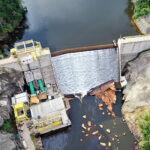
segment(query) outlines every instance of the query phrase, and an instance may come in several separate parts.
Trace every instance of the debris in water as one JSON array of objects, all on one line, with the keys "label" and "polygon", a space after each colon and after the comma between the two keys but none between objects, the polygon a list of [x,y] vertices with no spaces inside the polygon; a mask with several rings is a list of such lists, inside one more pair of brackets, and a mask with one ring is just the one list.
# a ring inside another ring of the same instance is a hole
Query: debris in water
[{"label": "debris in water", "polygon": [[125,132],[121,134],[124,136],[127,134]]},{"label": "debris in water", "polygon": [[98,126],[101,128],[103,128],[103,125],[101,124]]},{"label": "debris in water", "polygon": [[106,146],[106,143],[100,142],[101,147],[102,146]]},{"label": "debris in water", "polygon": [[113,120],[114,127],[115,125],[116,127],[116,123],[117,124],[115,120]]},{"label": "debris in water", "polygon": [[116,140],[114,139],[116,138],[112,137],[112,141]]},{"label": "debris in water", "polygon": [[85,115],[81,116],[85,119],[88,117]]},{"label": "debris in water", "polygon": [[91,121],[88,121],[88,126],[92,127],[91,126]]},{"label": "debris in water", "polygon": [[98,140],[101,140],[102,136],[101,134],[98,138]]},{"label": "debris in water", "polygon": [[85,133],[84,129],[83,131],[82,129],[82,133]]},{"label": "debris in water", "polygon": [[116,138],[118,138],[118,135],[115,135]]},{"label": "debris in water", "polygon": [[[116,96],[115,91],[115,89],[116,91],[115,86],[113,79],[112,81],[107,82],[104,84],[103,84],[100,86],[91,90],[90,95],[95,95],[103,101],[106,105],[108,110],[112,112],[112,107],[114,103],[115,105],[116,100]],[[99,109],[101,110],[101,106]]]},{"label": "debris in water", "polygon": [[88,128],[88,131],[90,131],[90,128]]},{"label": "debris in water", "polygon": [[108,142],[108,146],[111,147],[111,142]]},{"label": "debris in water", "polygon": [[103,105],[104,104],[99,104],[98,107],[102,107]]},{"label": "debris in water", "polygon": [[106,132],[109,133],[111,132],[110,129],[106,129]]},{"label": "debris in water", "polygon": [[103,110],[103,108],[99,107],[99,110]]},{"label": "debris in water", "polygon": [[92,135],[95,135],[99,133],[99,131],[97,130],[93,132],[92,131]]},{"label": "debris in water", "polygon": [[84,124],[83,122],[82,125],[81,125],[83,129],[87,130],[85,129],[87,129]]},{"label": "debris in water", "polygon": [[81,143],[83,140],[84,139],[80,139]]},{"label": "debris in water", "polygon": [[88,134],[85,135],[86,137],[90,135]]},{"label": "debris in water", "polygon": [[105,112],[102,112],[102,115],[105,115]]},{"label": "debris in water", "polygon": [[110,111],[108,114],[109,115],[111,115]]}]

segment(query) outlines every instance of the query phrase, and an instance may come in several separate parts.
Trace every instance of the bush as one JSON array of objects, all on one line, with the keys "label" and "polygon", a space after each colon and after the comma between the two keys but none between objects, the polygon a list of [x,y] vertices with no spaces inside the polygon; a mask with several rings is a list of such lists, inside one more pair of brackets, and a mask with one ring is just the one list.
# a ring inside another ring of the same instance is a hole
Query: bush
[{"label": "bush", "polygon": [[23,18],[23,16],[26,10],[26,8],[24,8],[21,4],[22,0],[0,0],[0,31],[1,33],[5,33],[12,32],[14,30],[14,26],[18,25]]},{"label": "bush", "polygon": [[137,19],[141,16],[144,16],[148,14],[149,12],[150,14],[150,0],[137,0],[136,3],[134,11],[133,19]]},{"label": "bush", "polygon": [[141,132],[143,136],[143,140],[140,142],[140,146],[143,148],[145,149],[143,150],[150,150],[150,110],[149,113],[143,116],[145,117],[142,117],[142,121],[140,122],[139,123],[139,127],[141,128]]},{"label": "bush", "polygon": [[7,119],[9,120],[6,120],[2,126],[1,125],[0,130],[3,130],[10,133],[12,132],[12,129],[13,123],[11,119]]}]

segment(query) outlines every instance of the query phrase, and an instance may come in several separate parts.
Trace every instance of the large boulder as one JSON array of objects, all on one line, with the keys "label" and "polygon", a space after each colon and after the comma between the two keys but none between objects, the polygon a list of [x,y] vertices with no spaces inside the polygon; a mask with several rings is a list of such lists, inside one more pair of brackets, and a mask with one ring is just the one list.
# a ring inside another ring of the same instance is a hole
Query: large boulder
[{"label": "large boulder", "polygon": [[4,132],[0,132],[0,149],[3,150],[12,150],[17,148],[16,145],[14,138],[15,140],[15,138],[12,134]]},{"label": "large boulder", "polygon": [[150,64],[150,50],[139,55],[139,57],[135,59],[135,60],[129,63],[128,64],[125,69],[125,75],[128,83],[125,90],[123,91],[124,97],[124,103],[122,108],[122,112],[127,123],[131,131],[139,141],[142,139],[142,136],[140,132],[140,127],[139,129],[138,123],[140,119],[140,117],[147,113],[150,108]]}]

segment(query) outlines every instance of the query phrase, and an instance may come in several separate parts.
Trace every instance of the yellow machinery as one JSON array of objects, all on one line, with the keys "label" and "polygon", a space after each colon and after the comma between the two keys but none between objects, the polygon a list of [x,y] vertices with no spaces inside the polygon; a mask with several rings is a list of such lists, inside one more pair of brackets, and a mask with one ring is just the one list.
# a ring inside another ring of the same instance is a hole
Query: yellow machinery
[{"label": "yellow machinery", "polygon": [[14,112],[16,120],[16,122],[17,124],[24,120],[29,119],[31,119],[27,117],[27,110],[30,108],[22,102],[18,102],[20,103],[16,103],[14,106]]},{"label": "yellow machinery", "polygon": [[15,47],[10,50],[11,54],[11,56],[21,58],[19,57],[26,56],[27,54],[32,56],[35,62],[36,60],[37,62],[37,55],[39,55],[42,48],[40,42],[35,41],[31,40],[26,41],[20,42],[19,42],[15,44]]}]

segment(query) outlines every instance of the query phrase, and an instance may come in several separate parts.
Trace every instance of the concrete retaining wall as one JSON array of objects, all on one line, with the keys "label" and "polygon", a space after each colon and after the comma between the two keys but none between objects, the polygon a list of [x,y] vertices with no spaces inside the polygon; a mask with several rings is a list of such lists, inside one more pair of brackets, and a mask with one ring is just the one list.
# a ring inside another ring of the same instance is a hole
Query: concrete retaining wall
[{"label": "concrete retaining wall", "polygon": [[140,35],[140,36],[124,37],[119,39],[118,41],[118,45],[121,57],[121,70],[123,69],[126,63],[132,59],[137,56],[138,53],[144,51],[142,50],[146,50],[150,49],[150,35]]}]

